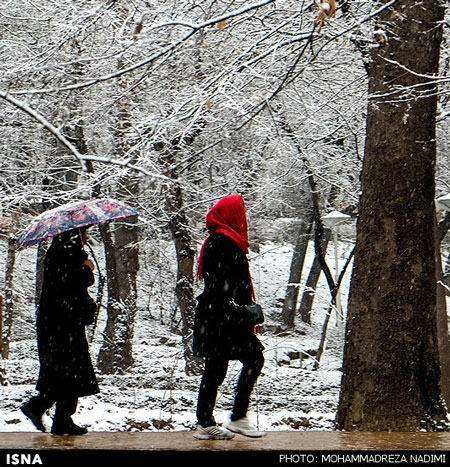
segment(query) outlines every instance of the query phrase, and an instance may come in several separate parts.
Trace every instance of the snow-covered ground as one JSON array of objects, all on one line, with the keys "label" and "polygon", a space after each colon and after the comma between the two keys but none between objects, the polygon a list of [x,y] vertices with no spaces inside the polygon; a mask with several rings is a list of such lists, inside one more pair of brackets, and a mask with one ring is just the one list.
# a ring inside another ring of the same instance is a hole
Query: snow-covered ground
[{"label": "snow-covered ground", "polygon": [[[280,323],[280,301],[284,298],[293,246],[286,244],[265,243],[257,253],[250,252],[252,274],[258,300],[264,308],[266,319],[262,341],[265,347],[265,365],[252,398],[249,416],[261,430],[332,430],[339,393],[342,359],[343,325],[338,323],[333,312],[327,335],[327,345],[318,370],[313,369],[314,359],[309,355],[318,349],[325,312],[329,302],[329,292],[322,275],[314,306],[311,326],[297,320],[295,332],[283,332]],[[94,431],[122,431],[191,430],[196,426],[195,412],[200,376],[185,376],[181,336],[173,330],[178,317],[172,320],[166,304],[173,302],[170,277],[166,280],[153,270],[150,261],[141,263],[140,286],[140,306],[136,321],[134,347],[135,364],[127,373],[119,375],[103,375],[97,372],[101,390],[98,395],[81,398],[74,420]],[[35,431],[19,410],[21,403],[36,392],[34,388],[39,368],[34,331],[34,308],[32,304],[36,250],[30,249],[17,253],[17,315],[10,358],[1,362],[9,384],[0,387],[1,408],[0,431]],[[225,423],[228,418],[233,398],[234,389],[240,369],[240,363],[233,361],[229,367],[227,378],[219,392],[215,413],[218,423]],[[94,363],[101,345],[105,317],[102,311],[91,351]],[[160,263],[173,254],[171,242],[167,242],[163,253],[159,244]],[[313,254],[311,245],[302,281],[306,279]],[[342,302],[345,308],[350,268],[342,292]],[[331,269],[334,264],[334,249],[330,243],[328,263]],[[340,262],[342,266],[350,246],[344,245],[341,249]],[[44,415],[44,423],[50,428],[51,412]],[[165,312],[160,312],[159,305],[166,306]]]}]

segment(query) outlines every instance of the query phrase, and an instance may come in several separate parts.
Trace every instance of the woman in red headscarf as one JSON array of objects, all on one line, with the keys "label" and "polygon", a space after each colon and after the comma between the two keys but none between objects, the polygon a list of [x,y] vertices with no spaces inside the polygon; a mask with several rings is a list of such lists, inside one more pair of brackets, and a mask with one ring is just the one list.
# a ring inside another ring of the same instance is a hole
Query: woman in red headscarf
[{"label": "woman in red headscarf", "polygon": [[[251,426],[247,418],[247,412],[250,396],[264,363],[263,347],[256,335],[260,329],[258,325],[264,321],[261,307],[255,303],[255,297],[247,257],[249,245],[246,213],[243,198],[236,194],[224,197],[210,209],[206,217],[206,225],[209,235],[202,245],[198,265],[198,277],[204,280],[204,291],[198,298],[194,328],[193,352],[195,356],[205,357],[205,368],[199,392],[197,411],[198,426],[194,436],[199,439],[233,439],[233,432],[259,438],[263,434]],[[226,430],[216,424],[213,415],[218,389],[226,375],[229,360],[240,360],[243,366],[238,382],[231,420]]]}]

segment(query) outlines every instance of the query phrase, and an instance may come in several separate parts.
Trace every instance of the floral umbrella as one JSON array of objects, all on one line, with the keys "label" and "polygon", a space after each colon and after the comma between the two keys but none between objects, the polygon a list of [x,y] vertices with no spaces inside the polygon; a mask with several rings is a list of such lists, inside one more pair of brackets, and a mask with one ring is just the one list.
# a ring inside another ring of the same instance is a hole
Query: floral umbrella
[{"label": "floral umbrella", "polygon": [[30,225],[19,235],[17,242],[20,246],[27,247],[37,244],[50,238],[60,233],[74,229],[88,226],[102,224],[138,214],[138,210],[130,206],[123,202],[111,199],[95,199],[88,201],[82,201],[72,202],[46,211],[34,218]]}]

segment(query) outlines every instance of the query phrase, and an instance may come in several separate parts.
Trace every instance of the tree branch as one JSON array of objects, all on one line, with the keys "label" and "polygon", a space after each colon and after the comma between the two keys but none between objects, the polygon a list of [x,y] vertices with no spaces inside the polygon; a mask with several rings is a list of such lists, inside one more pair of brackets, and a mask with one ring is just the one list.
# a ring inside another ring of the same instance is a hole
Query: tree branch
[{"label": "tree branch", "polygon": [[102,163],[115,165],[133,170],[155,179],[161,179],[171,183],[173,181],[166,176],[147,171],[146,169],[135,164],[131,164],[129,159],[122,161],[109,158],[104,158],[96,156],[82,155],[72,143],[51,123],[42,115],[27,104],[15,98],[7,93],[0,91],[0,97],[10,104],[16,107],[30,116],[44,126],[50,133],[56,137],[58,141],[64,145],[77,160],[84,171],[88,171],[86,161],[94,161]]},{"label": "tree branch", "polygon": [[[114,79],[143,67],[152,64],[160,58],[171,53],[175,50],[183,43],[196,33],[210,26],[243,14],[274,2],[276,0],[265,0],[258,3],[249,5],[245,7],[215,18],[200,24],[194,24],[179,22],[167,23],[180,25],[192,29],[181,38],[152,56],[131,66],[114,73],[91,79],[83,83],[78,83],[71,85],[62,86],[57,88],[49,88],[29,90],[10,91],[10,94],[18,95],[41,94],[77,90],[89,87],[99,83]],[[162,27],[166,24],[162,24],[157,27]]]}]

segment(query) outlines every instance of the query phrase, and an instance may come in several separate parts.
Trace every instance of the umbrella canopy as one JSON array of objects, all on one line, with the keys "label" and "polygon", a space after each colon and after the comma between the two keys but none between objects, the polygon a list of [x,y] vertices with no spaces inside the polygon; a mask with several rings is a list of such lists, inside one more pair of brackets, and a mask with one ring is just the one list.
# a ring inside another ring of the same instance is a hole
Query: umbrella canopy
[{"label": "umbrella canopy", "polygon": [[79,201],[66,204],[46,211],[34,218],[30,225],[18,236],[17,242],[20,246],[27,247],[37,244],[54,236],[60,233],[74,229],[88,226],[102,224],[138,214],[138,210],[130,206],[123,202],[111,199],[95,199],[88,201]]}]

